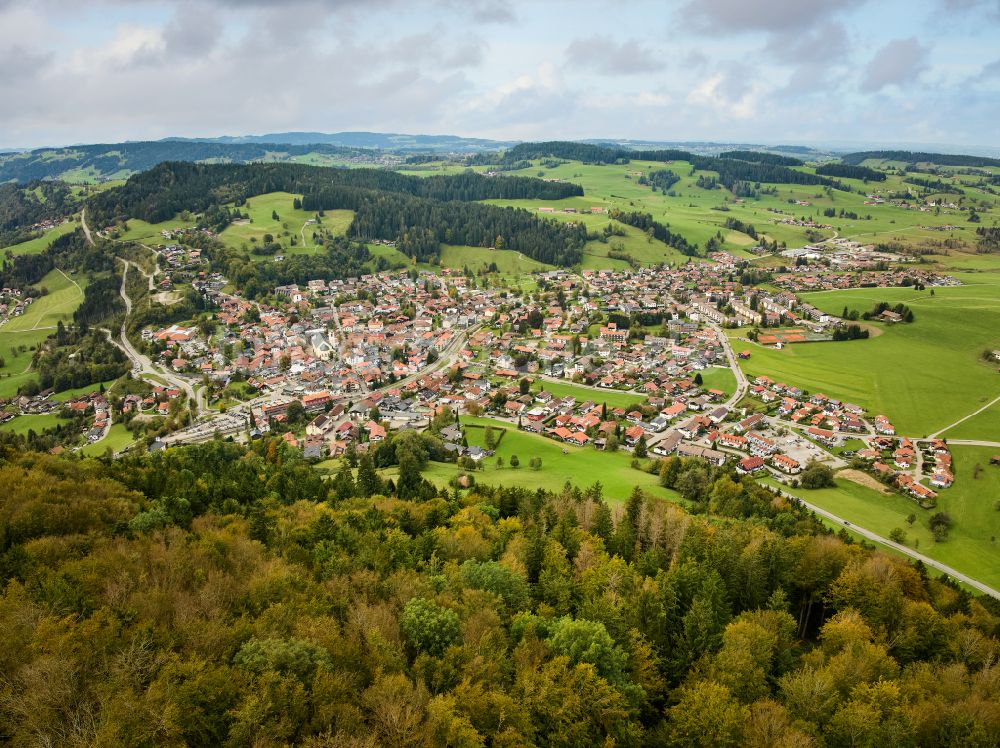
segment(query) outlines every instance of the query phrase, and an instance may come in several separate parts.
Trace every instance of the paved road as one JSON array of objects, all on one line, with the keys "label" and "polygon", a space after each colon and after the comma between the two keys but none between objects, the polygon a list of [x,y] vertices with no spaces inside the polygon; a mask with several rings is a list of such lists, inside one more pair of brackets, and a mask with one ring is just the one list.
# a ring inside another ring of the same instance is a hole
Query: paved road
[{"label": "paved road", "polygon": [[480,329],[481,325],[475,325],[467,330],[459,333],[453,339],[440,353],[437,361],[421,370],[395,382],[389,387],[394,388],[401,387],[418,380],[449,365],[466,343],[468,338]]},{"label": "paved road", "polygon": [[127,338],[126,330],[127,320],[132,310],[132,302],[126,291],[127,276],[131,265],[130,261],[120,258],[124,264],[120,294],[126,306],[126,314],[120,331],[121,347],[132,362],[134,368],[138,373],[154,375],[163,379],[169,384],[180,389],[186,393],[189,399],[194,415],[199,415],[202,409],[201,399],[189,380],[177,376],[165,370],[158,369],[149,358],[138,352]]},{"label": "paved road", "polygon": [[81,224],[88,244],[93,245],[94,243],[91,233],[86,221],[86,208],[81,209]]},{"label": "paved road", "polygon": [[788,492],[778,489],[781,494],[800,503],[804,506],[817,514],[835,522],[861,535],[867,539],[885,546],[920,561],[925,565],[944,573],[996,599],[1000,599],[1000,591],[993,588],[958,571],[953,568],[922,554],[904,545],[898,544],[863,527],[852,524],[847,520]]},{"label": "paved road", "polygon": [[733,396],[723,405],[731,410],[745,395],[749,387],[749,382],[739,366],[734,352],[728,338],[720,327],[712,325],[712,328],[718,336],[728,359],[730,367],[734,374],[737,384],[737,388]]}]

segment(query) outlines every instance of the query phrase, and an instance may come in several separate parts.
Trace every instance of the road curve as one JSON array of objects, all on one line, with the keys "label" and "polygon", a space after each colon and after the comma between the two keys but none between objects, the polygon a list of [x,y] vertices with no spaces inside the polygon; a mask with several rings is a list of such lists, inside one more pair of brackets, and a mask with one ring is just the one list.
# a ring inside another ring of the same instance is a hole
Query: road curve
[{"label": "road curve", "polygon": [[972,587],[983,593],[996,599],[1000,599],[1000,591],[995,589],[948,566],[908,547],[881,536],[861,526],[853,524],[847,520],[784,490],[776,489],[782,495],[801,504],[815,513],[849,529],[861,535],[867,539],[892,549],[922,563]]},{"label": "road curve", "polygon": [[127,338],[126,330],[127,320],[132,310],[132,302],[126,291],[127,275],[132,263],[119,257],[124,264],[120,294],[126,306],[126,314],[120,332],[121,346],[133,364],[140,372],[154,375],[163,379],[173,386],[182,389],[188,396],[194,416],[197,417],[201,411],[201,400],[189,381],[164,370],[156,369],[149,358],[139,353]]}]

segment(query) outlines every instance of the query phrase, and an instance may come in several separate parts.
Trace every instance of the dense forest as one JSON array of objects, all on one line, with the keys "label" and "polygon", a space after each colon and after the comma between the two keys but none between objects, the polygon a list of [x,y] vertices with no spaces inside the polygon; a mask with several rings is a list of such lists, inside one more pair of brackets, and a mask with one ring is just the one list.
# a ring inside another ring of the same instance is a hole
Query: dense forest
[{"label": "dense forest", "polygon": [[859,179],[859,180],[880,182],[886,180],[887,176],[884,172],[856,165],[833,163],[826,163],[815,168],[817,174],[833,177]]},{"label": "dense forest", "polygon": [[926,163],[948,166],[963,166],[967,167],[986,166],[1000,166],[1000,159],[968,155],[886,150],[848,153],[840,157],[845,164],[857,165],[868,159],[876,159],[907,162],[907,164]]},{"label": "dense forest", "polygon": [[[693,512],[642,496],[605,497],[599,484],[552,493],[512,488],[441,489],[404,500],[390,481],[382,495],[367,496],[346,473],[340,494],[295,452],[273,438],[246,448],[222,441],[108,462],[66,460],[4,447],[0,461],[0,621],[6,641],[0,653],[0,734],[9,745],[375,746],[895,746],[996,745],[1000,740],[997,607],[906,563],[833,535],[801,508],[730,472],[672,458],[660,466],[663,483],[676,489]],[[368,481],[372,461],[363,456],[357,483]]]},{"label": "dense forest", "polygon": [[582,195],[582,188],[574,184],[549,182],[527,177],[487,177],[471,172],[455,175],[421,178],[378,169],[340,169],[291,164],[210,165],[179,162],[162,163],[146,172],[131,177],[125,184],[94,196],[88,202],[88,210],[97,226],[133,217],[152,222],[164,221],[182,210],[201,212],[214,205],[234,203],[239,207],[248,197],[278,191],[300,193],[321,202],[326,192],[337,190],[365,190],[371,192],[397,193],[435,201],[467,201],[491,199],[540,199],[549,200]]},{"label": "dense forest", "polygon": [[803,166],[804,162],[797,158],[772,153],[757,151],[735,150],[720,153],[718,157],[723,158],[771,164],[790,167],[797,166]]},{"label": "dense forest", "polygon": [[514,249],[542,262],[567,266],[579,262],[586,237],[585,228],[543,219],[525,210],[497,207],[474,202],[489,199],[527,199],[554,200],[583,194],[581,186],[522,177],[487,177],[470,172],[457,175],[419,178],[384,170],[361,169],[343,170],[284,164],[256,164],[244,166],[168,163],[131,178],[125,185],[97,195],[87,204],[98,226],[133,217],[156,223],[184,210],[203,211],[231,202],[238,206],[251,196],[277,191],[303,193],[302,208],[309,211],[345,208],[356,212],[348,233],[353,238],[393,240],[406,255],[421,260],[435,260],[441,243]]},{"label": "dense forest", "polygon": [[117,379],[128,371],[128,361],[122,350],[112,343],[104,333],[96,330],[88,332],[64,329],[60,321],[57,333],[45,341],[36,353],[33,362],[39,376],[37,382],[29,381],[22,390],[25,394],[34,394],[41,390],[52,388],[56,392],[85,387],[101,382]]}]

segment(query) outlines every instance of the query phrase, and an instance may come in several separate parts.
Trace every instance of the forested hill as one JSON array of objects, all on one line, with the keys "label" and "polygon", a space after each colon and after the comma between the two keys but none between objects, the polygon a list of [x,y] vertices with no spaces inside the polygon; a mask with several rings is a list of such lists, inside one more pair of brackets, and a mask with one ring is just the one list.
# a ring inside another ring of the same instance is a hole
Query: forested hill
[{"label": "forested hill", "polygon": [[39,149],[28,152],[0,154],[0,182],[25,182],[44,179],[60,179],[71,173],[88,176],[95,179],[117,176],[123,176],[147,170],[164,161],[212,161],[242,163],[263,160],[280,160],[311,153],[348,158],[373,153],[326,144],[224,143],[205,141],[173,140],[110,144],[95,144],[56,148]]},{"label": "forested hill", "polygon": [[0,248],[33,238],[31,227],[35,224],[47,220],[57,220],[71,213],[76,209],[77,199],[67,185],[57,182],[34,182],[22,186],[14,184],[0,184]]},{"label": "forested hill", "polygon": [[526,160],[550,157],[581,161],[587,163],[626,163],[632,160],[664,162],[671,161],[687,161],[696,169],[717,172],[721,183],[732,190],[738,183],[759,183],[814,184],[840,188],[840,184],[834,180],[790,168],[775,159],[767,158],[755,152],[733,152],[745,155],[740,158],[702,156],[685,151],[673,149],[635,150],[564,141],[519,144],[500,155],[481,155],[470,158],[471,163],[518,163]]},{"label": "forested hill", "polygon": [[899,161],[909,164],[924,163],[931,163],[944,166],[975,167],[1000,167],[1000,159],[979,156],[891,150],[883,151],[869,151],[844,154],[841,158],[844,164],[857,165],[868,159]]},{"label": "forested hill", "polygon": [[[638,746],[996,746],[1000,741],[998,608],[901,560],[860,547],[753,481],[696,461],[668,460],[661,473],[697,513],[634,492],[630,497],[605,497],[600,485],[565,488],[561,493],[480,487],[465,491],[432,487],[417,472],[435,440],[407,431],[361,456],[356,473],[345,467],[329,482],[278,437],[245,447],[219,441],[106,463],[21,452],[8,432],[0,451],[0,733],[9,745],[403,747]],[[374,463],[400,465],[395,486],[380,479]]]},{"label": "forested hill", "polygon": [[338,169],[289,164],[213,165],[171,162],[130,178],[126,184],[95,195],[88,203],[88,214],[99,227],[132,217],[158,223],[184,210],[199,212],[231,203],[240,206],[248,197],[282,190],[303,195],[302,205],[305,210],[351,209],[356,213],[348,233],[354,238],[395,240],[400,250],[419,260],[433,260],[441,243],[493,247],[499,237],[506,248],[516,250],[542,262],[566,266],[578,263],[587,235],[582,225],[574,226],[540,218],[528,211],[484,205],[476,201],[491,199],[526,199],[555,200],[584,194],[579,185],[522,177],[487,177],[470,171],[456,175],[421,178],[378,169]]}]

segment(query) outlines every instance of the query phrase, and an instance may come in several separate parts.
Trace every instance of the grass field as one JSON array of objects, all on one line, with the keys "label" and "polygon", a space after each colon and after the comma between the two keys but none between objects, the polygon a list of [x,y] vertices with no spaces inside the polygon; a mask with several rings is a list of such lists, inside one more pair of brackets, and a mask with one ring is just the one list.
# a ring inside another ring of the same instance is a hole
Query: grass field
[{"label": "grass field", "polygon": [[958,439],[1000,442],[1000,404],[995,404],[983,412],[956,426],[946,431],[941,435],[948,439]]},{"label": "grass field", "polygon": [[442,245],[440,264],[442,268],[462,269],[467,267],[474,271],[484,270],[494,263],[499,274],[518,275],[549,270],[555,267],[530,258],[515,250],[494,250],[487,248],[466,246]]},{"label": "grass field", "polygon": [[[551,203],[555,206],[589,207],[595,205],[647,212],[701,246],[712,236],[721,231],[725,249],[744,257],[742,249],[754,243],[749,236],[725,228],[726,219],[730,217],[753,224],[759,234],[792,247],[802,246],[810,241],[806,228],[776,222],[788,218],[812,218],[818,223],[831,225],[833,229],[822,229],[817,232],[823,238],[837,234],[870,242],[898,242],[905,245],[926,245],[946,238],[964,241],[971,246],[975,244],[974,225],[967,224],[963,212],[944,208],[937,212],[918,212],[888,205],[865,205],[865,194],[874,190],[889,192],[904,190],[906,186],[901,177],[891,174],[885,182],[868,185],[858,180],[840,179],[852,191],[826,190],[820,186],[780,184],[763,186],[774,193],[764,193],[755,198],[737,199],[722,189],[706,190],[696,186],[698,176],[713,174],[702,170],[692,175],[689,162],[656,163],[636,161],[622,165],[591,165],[569,162],[552,169],[544,168],[536,161],[528,168],[510,173],[522,176],[542,175],[581,184],[585,189],[586,197]],[[666,195],[638,182],[639,175],[663,168],[670,168],[680,179]],[[505,201],[501,204],[515,204],[537,211],[538,201]],[[996,205],[996,198],[971,189],[969,195]],[[954,225],[959,227],[946,233],[932,227]],[[826,208],[833,208],[838,215],[828,218],[822,215]],[[856,219],[839,216],[841,210],[858,214]],[[596,217],[583,216],[588,226],[597,225]],[[555,215],[562,220],[574,220],[574,216]],[[811,167],[798,167],[800,171],[813,172]],[[666,249],[656,242],[655,249]]]},{"label": "grass field", "polygon": [[[236,248],[252,248],[253,240],[262,245],[265,234],[270,234],[284,246],[283,255],[309,254],[320,248],[312,241],[313,225],[306,226],[306,221],[315,217],[315,213],[294,209],[293,200],[298,196],[283,192],[276,192],[250,198],[241,210],[250,215],[250,223],[231,224],[218,237],[226,245]],[[353,218],[353,212],[348,210],[330,210],[322,218],[323,226],[339,236],[345,233]],[[289,246],[292,236],[298,243],[296,247]],[[272,258],[260,255],[255,259],[267,260]],[[278,214],[278,221],[273,218],[274,214]]]},{"label": "grass field", "polygon": [[733,394],[736,390],[736,380],[732,370],[727,367],[710,367],[700,372],[703,382],[703,387],[707,389],[718,389],[729,395]]},{"label": "grass field", "polygon": [[128,219],[127,224],[128,229],[118,238],[122,241],[133,241],[141,243],[154,243],[161,244],[165,241],[160,233],[165,230],[175,230],[194,226],[195,221],[176,218],[154,224],[148,223],[139,219]]},{"label": "grass field", "polygon": [[[496,429],[507,429],[496,451],[504,460],[504,467],[497,470],[495,458],[487,458],[485,470],[476,471],[475,478],[479,483],[561,491],[566,482],[585,488],[599,481],[609,502],[617,504],[623,502],[637,484],[651,495],[677,501],[677,494],[659,486],[657,477],[631,468],[631,454],[622,453],[609,453],[598,451],[590,447],[575,447],[561,444],[541,436],[518,431],[512,424],[485,418],[462,417],[463,424],[491,425]],[[443,486],[460,471],[455,465],[431,462],[423,474],[427,479]],[[467,429],[468,444],[483,446],[484,429]],[[532,470],[528,464],[532,457],[541,457],[542,465],[539,470]],[[511,455],[517,455],[521,464],[519,468],[508,467]],[[395,473],[391,470],[384,473],[390,477]]]},{"label": "grass field", "polygon": [[0,252],[0,267],[6,264],[6,257],[8,252],[15,256],[40,254],[46,249],[58,238],[75,230],[79,226],[76,221],[70,220],[46,232],[38,238],[3,248]]},{"label": "grass field", "polygon": [[9,397],[16,393],[19,387],[35,376],[29,370],[35,347],[51,334],[59,320],[68,321],[83,299],[82,288],[86,286],[86,278],[71,278],[57,269],[45,276],[36,286],[48,289],[49,293],[33,302],[23,315],[8,320],[0,326],[0,356],[4,361],[4,366],[0,368],[0,397]]},{"label": "grass field", "polygon": [[982,274],[978,284],[936,289],[934,295],[909,289],[863,289],[805,294],[805,299],[826,311],[840,315],[844,306],[861,311],[869,309],[878,301],[903,302],[913,310],[916,319],[912,325],[880,326],[885,334],[867,340],[789,345],[780,351],[741,341],[733,341],[736,351],[751,350],[752,358],[740,364],[750,377],[765,374],[800,387],[861,405],[873,412],[886,414],[894,423],[898,433],[920,437],[941,430],[1000,394],[1000,377],[995,368],[980,361],[983,348],[1000,348],[1000,276]]},{"label": "grass field", "polygon": [[53,428],[61,423],[65,423],[56,413],[51,414],[30,414],[20,415],[4,424],[0,425],[0,431],[4,431],[21,435],[27,435],[30,430],[40,434],[43,430]]},{"label": "grass field", "polygon": [[548,380],[536,380],[532,388],[533,392],[545,390],[560,398],[571,396],[579,403],[591,400],[599,404],[607,404],[609,408],[621,407],[627,408],[645,400],[645,396],[639,393],[623,392],[612,390],[599,390],[577,385],[570,382],[555,382]]},{"label": "grass field", "polygon": [[92,457],[104,454],[106,450],[110,448],[114,452],[118,452],[130,445],[134,442],[133,436],[124,425],[119,423],[112,425],[106,438],[98,442],[84,446],[80,451],[83,455]]},{"label": "grass field", "polygon": [[[1000,535],[1000,514],[993,507],[1000,494],[1000,468],[988,466],[990,448],[954,447],[956,481],[953,487],[940,492],[937,509],[924,510],[914,502],[898,494],[884,495],[851,481],[838,479],[835,488],[812,490],[783,488],[810,502],[847,519],[851,522],[886,537],[897,527],[906,532],[906,545],[992,586],[1000,586],[1000,556],[993,538]],[[936,543],[928,526],[928,518],[937,511],[948,512],[954,523],[948,539],[942,543]],[[971,479],[975,463],[982,464],[983,471],[977,480]],[[917,518],[912,527],[906,520],[912,514]]]}]

